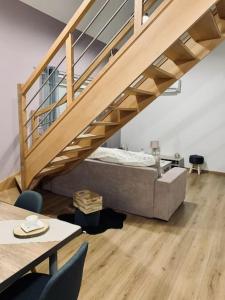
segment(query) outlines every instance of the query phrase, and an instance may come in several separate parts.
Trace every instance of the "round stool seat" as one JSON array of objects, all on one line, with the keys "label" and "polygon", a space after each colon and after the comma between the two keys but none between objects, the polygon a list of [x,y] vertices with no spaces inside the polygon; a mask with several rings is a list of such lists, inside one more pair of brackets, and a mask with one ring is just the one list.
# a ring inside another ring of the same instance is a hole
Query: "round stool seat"
[{"label": "round stool seat", "polygon": [[199,155],[190,155],[189,160],[190,163],[194,165],[200,165],[204,163],[204,157]]}]

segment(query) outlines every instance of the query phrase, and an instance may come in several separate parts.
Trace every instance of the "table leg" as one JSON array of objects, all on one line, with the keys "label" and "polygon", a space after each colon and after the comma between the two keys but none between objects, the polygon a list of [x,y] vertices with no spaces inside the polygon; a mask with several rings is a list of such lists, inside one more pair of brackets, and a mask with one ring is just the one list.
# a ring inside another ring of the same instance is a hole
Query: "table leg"
[{"label": "table leg", "polygon": [[54,275],[57,271],[58,270],[57,261],[57,252],[55,253],[49,257],[49,271],[50,275]]}]

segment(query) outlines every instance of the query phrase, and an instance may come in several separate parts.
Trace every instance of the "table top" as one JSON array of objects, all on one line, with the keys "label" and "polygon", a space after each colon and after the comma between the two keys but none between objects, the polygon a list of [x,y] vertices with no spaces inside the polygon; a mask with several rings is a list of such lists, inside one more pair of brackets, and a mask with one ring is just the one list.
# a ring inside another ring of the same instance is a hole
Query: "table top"
[{"label": "table top", "polygon": [[[10,244],[6,245],[0,244],[0,292],[6,288],[23,275],[33,268],[38,264],[52,255],[58,250],[75,237],[81,233],[81,229],[74,225],[74,232],[61,241],[47,242],[24,243],[18,244]],[[0,221],[11,220],[21,220],[25,219],[29,215],[34,214],[29,211],[22,209],[16,207],[2,202],[0,202]],[[38,216],[42,219],[49,219],[48,217],[41,215]],[[58,220],[57,222],[63,223],[59,226],[64,226],[64,222]]]}]

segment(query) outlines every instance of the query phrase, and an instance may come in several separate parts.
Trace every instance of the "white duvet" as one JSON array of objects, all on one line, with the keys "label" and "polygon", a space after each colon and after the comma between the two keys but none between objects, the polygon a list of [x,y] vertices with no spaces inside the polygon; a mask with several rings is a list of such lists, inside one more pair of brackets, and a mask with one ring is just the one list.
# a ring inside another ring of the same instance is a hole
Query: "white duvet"
[{"label": "white duvet", "polygon": [[146,154],[142,152],[137,152],[127,151],[119,149],[101,147],[89,156],[90,159],[100,160],[101,161],[119,164],[133,166],[151,166],[155,165],[155,159],[152,155]]}]

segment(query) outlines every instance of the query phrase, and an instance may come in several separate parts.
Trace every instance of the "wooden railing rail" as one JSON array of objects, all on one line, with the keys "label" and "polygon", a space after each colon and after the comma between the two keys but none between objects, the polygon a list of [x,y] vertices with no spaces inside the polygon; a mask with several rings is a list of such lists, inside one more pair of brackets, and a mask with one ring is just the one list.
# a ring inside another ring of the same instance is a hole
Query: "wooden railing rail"
[{"label": "wooden railing rail", "polygon": [[73,66],[74,62],[74,55],[73,42],[73,38],[71,33],[70,33],[66,41],[66,55],[67,73],[67,104],[68,106],[72,103],[73,99],[74,92],[73,88],[74,74],[74,70]]},{"label": "wooden railing rail", "polygon": [[135,0],[135,8],[134,12],[135,10],[134,19],[134,33],[136,34],[140,29],[142,24],[143,14],[143,0]]},{"label": "wooden railing rail", "polygon": [[28,148],[27,144],[25,141],[27,133],[26,129],[23,125],[23,123],[26,118],[26,114],[24,109],[26,104],[26,99],[24,95],[23,97],[22,90],[22,85],[20,84],[17,85],[18,101],[18,106],[19,126],[19,130],[20,150],[20,154],[21,174],[21,184],[23,189],[25,186],[25,178],[26,174],[25,163],[25,155],[27,154]]}]

